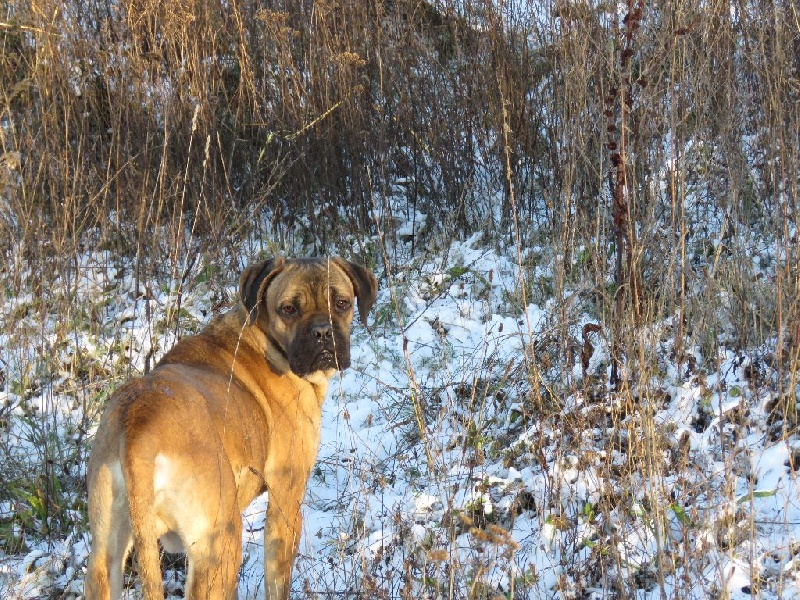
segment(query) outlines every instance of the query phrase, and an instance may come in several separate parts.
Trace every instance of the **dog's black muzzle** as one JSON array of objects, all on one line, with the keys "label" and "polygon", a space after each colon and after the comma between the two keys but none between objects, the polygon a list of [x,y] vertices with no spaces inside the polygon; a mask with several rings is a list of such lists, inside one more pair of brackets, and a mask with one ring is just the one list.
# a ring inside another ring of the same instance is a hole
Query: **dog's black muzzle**
[{"label": "dog's black muzzle", "polygon": [[290,352],[290,366],[293,372],[301,377],[316,371],[334,369],[342,371],[350,366],[349,345],[349,339],[326,314],[313,319],[302,329],[292,345]]}]

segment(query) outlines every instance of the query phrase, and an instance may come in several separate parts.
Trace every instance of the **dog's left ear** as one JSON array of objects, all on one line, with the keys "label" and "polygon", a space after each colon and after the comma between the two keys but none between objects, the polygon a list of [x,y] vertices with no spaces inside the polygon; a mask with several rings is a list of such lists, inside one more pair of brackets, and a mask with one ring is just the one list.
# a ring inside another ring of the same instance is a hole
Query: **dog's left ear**
[{"label": "dog's left ear", "polygon": [[350,279],[354,287],[360,319],[362,323],[366,326],[367,322],[367,317],[377,298],[377,282],[375,277],[371,270],[340,258],[335,258],[336,263],[343,269]]},{"label": "dog's left ear", "polygon": [[257,308],[264,295],[269,282],[281,271],[285,261],[281,256],[277,258],[266,260],[249,266],[243,273],[240,279],[240,297],[249,315],[249,324],[251,325],[255,322],[258,312]]}]

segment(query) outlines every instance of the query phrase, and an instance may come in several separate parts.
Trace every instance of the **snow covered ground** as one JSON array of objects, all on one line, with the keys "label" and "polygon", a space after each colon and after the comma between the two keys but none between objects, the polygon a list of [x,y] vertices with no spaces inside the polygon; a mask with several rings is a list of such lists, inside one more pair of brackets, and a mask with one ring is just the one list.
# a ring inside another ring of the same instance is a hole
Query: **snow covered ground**
[{"label": "snow covered ground", "polygon": [[[295,569],[294,598],[793,598],[800,592],[800,497],[797,480],[800,457],[795,382],[784,378],[773,358],[775,343],[740,350],[716,343],[716,354],[703,356],[700,347],[689,347],[678,365],[671,321],[648,323],[639,334],[643,360],[628,359],[623,391],[607,392],[609,353],[606,332],[583,327],[599,321],[579,299],[548,297],[547,286],[524,296],[515,248],[498,248],[475,236],[414,258],[407,253],[389,270],[376,268],[382,289],[368,328],[354,327],[351,368],[333,383],[325,406],[321,450],[306,496],[304,533]],[[0,392],[0,443],[12,459],[2,473],[23,479],[24,469],[41,470],[52,454],[73,462],[28,479],[59,484],[58,497],[71,506],[72,523],[51,527],[48,537],[30,533],[46,530],[33,493],[28,503],[1,498],[0,522],[22,542],[16,551],[0,547],[0,598],[78,597],[90,541],[85,531],[82,479],[86,448],[107,391],[163,353],[178,335],[192,332],[235,299],[237,274],[217,275],[228,283],[224,295],[202,276],[185,289],[178,312],[173,287],[152,281],[149,299],[134,294],[134,281],[124,264],[101,252],[87,254],[77,273],[74,315],[51,314],[31,297],[6,297],[0,347],[7,382]],[[262,542],[266,498],[261,497],[245,513],[240,598],[263,597]],[[526,249],[525,285],[552,277],[552,256],[538,248]],[[179,564],[167,571],[168,590],[181,597],[183,574]],[[61,336],[60,323],[82,315],[92,325]],[[42,352],[64,367],[43,377],[37,369]],[[577,356],[593,340],[586,370]],[[37,343],[22,348],[18,342],[26,335]],[[43,439],[55,446],[48,454],[40,447]],[[138,598],[133,578],[129,598]]]}]

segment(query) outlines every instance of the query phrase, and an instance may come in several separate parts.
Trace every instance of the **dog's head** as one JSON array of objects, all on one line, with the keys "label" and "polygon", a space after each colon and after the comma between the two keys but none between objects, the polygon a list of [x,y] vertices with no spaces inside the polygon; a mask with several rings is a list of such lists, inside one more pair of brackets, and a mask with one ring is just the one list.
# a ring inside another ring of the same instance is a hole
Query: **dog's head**
[{"label": "dog's head", "polygon": [[249,315],[249,324],[257,326],[265,333],[267,340],[266,358],[277,371],[284,372],[289,369],[300,377],[308,377],[319,371],[330,377],[336,370],[343,370],[350,366],[350,330],[356,302],[361,320],[365,325],[368,314],[376,299],[377,283],[372,271],[339,258],[282,259],[276,258],[255,264],[246,269],[240,280],[241,299]]}]

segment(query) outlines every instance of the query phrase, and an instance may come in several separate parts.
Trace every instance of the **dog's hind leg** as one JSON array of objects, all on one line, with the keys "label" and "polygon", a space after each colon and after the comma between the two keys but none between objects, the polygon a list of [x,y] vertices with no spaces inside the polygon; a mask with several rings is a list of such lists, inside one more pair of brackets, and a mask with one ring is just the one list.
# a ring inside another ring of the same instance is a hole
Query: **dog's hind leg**
[{"label": "dog's hind leg", "polygon": [[237,585],[238,573],[242,555],[242,545],[241,534],[242,528],[240,515],[238,511],[233,517],[220,524],[222,528],[209,534],[204,542],[192,545],[187,551],[188,564],[187,597],[193,600],[209,599],[220,600],[235,600],[237,596]]},{"label": "dog's hind leg", "polygon": [[[89,558],[85,580],[85,596],[87,600],[117,600],[122,593],[125,562],[132,545],[131,529],[124,489],[124,482],[119,463],[109,465],[102,465],[96,475],[94,485],[90,486],[92,494],[89,500],[89,506],[92,540],[92,551]],[[115,486],[124,490],[115,492]]]},{"label": "dog's hind leg", "polygon": [[138,439],[128,434],[127,439],[128,444],[124,467],[125,478],[128,490],[128,506],[140,577],[142,582],[142,590],[145,600],[164,600],[163,580],[160,565],[160,553],[158,545],[158,533],[155,528],[154,489],[154,468],[155,458],[150,450]]},{"label": "dog's hind leg", "polygon": [[[206,480],[201,493],[205,500],[198,502],[195,494],[184,496],[183,511],[174,515],[180,530],[188,561],[187,598],[194,600],[235,600],[237,596],[237,580],[242,558],[242,517],[237,500],[235,483],[229,464],[220,465],[219,474],[222,481]],[[208,498],[215,498],[209,503]]]}]

